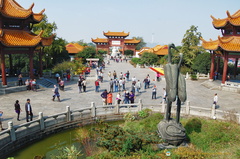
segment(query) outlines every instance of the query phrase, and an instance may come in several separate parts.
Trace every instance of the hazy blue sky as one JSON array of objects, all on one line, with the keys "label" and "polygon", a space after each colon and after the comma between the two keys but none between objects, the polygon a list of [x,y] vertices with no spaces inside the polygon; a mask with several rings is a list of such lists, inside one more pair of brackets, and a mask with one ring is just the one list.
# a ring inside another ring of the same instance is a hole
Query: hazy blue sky
[{"label": "hazy blue sky", "polygon": [[226,12],[227,10],[232,14],[240,9],[240,0],[161,0],[15,0],[26,9],[33,3],[35,3],[34,12],[37,13],[46,8],[45,12],[48,17],[48,22],[54,22],[57,24],[58,28],[56,32],[58,37],[65,38],[68,42],[77,41],[82,39],[86,42],[91,42],[91,38],[104,38],[103,31],[122,32],[120,31],[130,32],[130,36],[128,38],[135,36],[143,37],[145,42],[153,42],[161,45],[168,44],[173,42],[177,45],[181,45],[181,41],[186,31],[192,25],[198,26],[198,31],[202,33],[203,38],[207,40],[211,38],[214,40],[221,34],[219,30],[214,29],[210,15],[212,15],[216,18],[227,18]]}]

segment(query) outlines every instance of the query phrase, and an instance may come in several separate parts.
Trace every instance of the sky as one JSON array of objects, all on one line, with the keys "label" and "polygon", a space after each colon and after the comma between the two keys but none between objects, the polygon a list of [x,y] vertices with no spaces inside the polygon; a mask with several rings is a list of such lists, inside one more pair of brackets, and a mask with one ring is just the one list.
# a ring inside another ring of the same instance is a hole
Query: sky
[{"label": "sky", "polygon": [[204,39],[208,41],[210,38],[214,40],[221,34],[220,30],[213,28],[211,14],[216,18],[222,19],[227,17],[226,11],[228,10],[231,15],[240,9],[240,0],[16,0],[20,5],[26,9],[33,3],[35,4],[33,11],[38,14],[42,9],[46,9],[45,13],[48,18],[48,22],[55,22],[58,28],[56,31],[57,36],[62,38],[69,42],[82,40],[87,43],[91,42],[91,38],[105,38],[102,32],[121,32],[130,33],[127,38],[138,37],[142,37],[144,41],[150,44],[166,45],[172,43],[176,45],[180,45],[184,35],[191,25],[198,26],[198,32],[201,32]]}]

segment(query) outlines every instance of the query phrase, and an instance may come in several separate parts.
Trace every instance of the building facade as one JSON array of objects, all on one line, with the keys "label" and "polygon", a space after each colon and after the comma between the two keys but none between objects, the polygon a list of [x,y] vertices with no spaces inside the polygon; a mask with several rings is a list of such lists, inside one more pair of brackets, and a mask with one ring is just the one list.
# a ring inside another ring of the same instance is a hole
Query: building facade
[{"label": "building facade", "polygon": [[121,32],[112,32],[108,31],[107,33],[103,32],[104,36],[108,38],[100,38],[92,39],[92,42],[96,44],[96,51],[101,50],[107,51],[108,55],[109,54],[113,52],[113,50],[117,49],[119,52],[120,53],[124,55],[124,51],[127,50],[132,50],[135,56],[136,52],[136,45],[140,43],[142,41],[135,39],[127,39],[125,38],[129,36],[129,33]]},{"label": "building facade", "polygon": [[211,16],[212,20],[213,19],[212,23],[215,29],[221,30],[222,36],[218,36],[218,40],[213,40],[207,41],[203,39],[201,39],[202,41],[202,45],[205,49],[210,50],[211,56],[211,60],[210,79],[212,80],[214,79],[214,75],[215,73],[219,73],[219,64],[220,58],[223,58],[224,63],[222,75],[222,84],[224,84],[227,79],[228,69],[227,71],[228,65],[228,59],[230,58],[234,58],[235,60],[234,77],[236,77],[237,71],[238,60],[240,57],[240,10],[237,11],[237,12],[231,15],[227,10],[226,14],[227,12],[227,17],[223,19],[216,19],[215,17]]}]

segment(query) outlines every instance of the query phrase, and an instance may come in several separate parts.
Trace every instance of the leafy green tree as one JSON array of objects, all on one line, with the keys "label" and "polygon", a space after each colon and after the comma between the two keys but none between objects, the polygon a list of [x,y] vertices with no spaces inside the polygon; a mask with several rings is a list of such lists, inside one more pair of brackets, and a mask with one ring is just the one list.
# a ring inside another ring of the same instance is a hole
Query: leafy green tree
[{"label": "leafy green tree", "polygon": [[42,35],[42,37],[48,37],[52,35],[54,31],[58,30],[57,29],[57,26],[55,22],[51,23],[48,22],[48,19],[46,14],[44,14],[43,20],[39,23],[38,24],[34,24],[32,30],[35,34],[39,34],[42,30],[44,31]]},{"label": "leafy green tree", "polygon": [[141,60],[143,64],[149,65],[154,64],[158,62],[159,58],[156,54],[147,52],[144,52],[141,57]]},{"label": "leafy green tree", "polygon": [[181,51],[183,54],[183,61],[184,65],[185,65],[190,68],[192,66],[193,62],[197,55],[205,51],[200,45],[199,47],[200,41],[201,33],[197,31],[197,27],[193,25],[186,31],[182,40],[182,46]]},{"label": "leafy green tree", "polygon": [[134,52],[133,50],[125,50],[124,53],[124,55],[129,56],[133,56]]},{"label": "leafy green tree", "polygon": [[141,41],[136,47],[136,50],[140,50],[142,48],[146,46],[146,42],[143,41],[145,40],[141,37],[132,37],[134,40],[134,38],[138,40],[142,40]]},{"label": "leafy green tree", "polygon": [[192,69],[200,73],[208,74],[206,73],[208,73],[210,69],[211,61],[210,53],[206,53],[208,52],[204,53],[197,55],[197,56],[194,60],[192,67]]},{"label": "leafy green tree", "polygon": [[99,58],[99,60],[100,64],[103,60],[103,58],[102,54],[96,54],[96,49],[93,47],[90,46],[86,47],[82,50],[84,51],[79,52],[76,56],[78,58],[82,58],[84,64],[85,62],[86,64],[86,59],[89,58]]}]

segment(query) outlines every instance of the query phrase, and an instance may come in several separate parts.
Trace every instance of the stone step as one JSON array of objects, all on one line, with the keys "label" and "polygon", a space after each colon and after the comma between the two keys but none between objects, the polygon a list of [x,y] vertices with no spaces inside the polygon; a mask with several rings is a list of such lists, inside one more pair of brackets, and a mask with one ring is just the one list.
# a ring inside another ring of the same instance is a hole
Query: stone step
[{"label": "stone step", "polygon": [[[47,79],[45,78],[41,80],[38,82],[39,85],[46,88],[53,87],[53,84],[54,86],[55,82],[53,82],[53,80]],[[55,81],[56,80],[54,80],[54,81]]]}]

